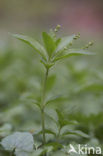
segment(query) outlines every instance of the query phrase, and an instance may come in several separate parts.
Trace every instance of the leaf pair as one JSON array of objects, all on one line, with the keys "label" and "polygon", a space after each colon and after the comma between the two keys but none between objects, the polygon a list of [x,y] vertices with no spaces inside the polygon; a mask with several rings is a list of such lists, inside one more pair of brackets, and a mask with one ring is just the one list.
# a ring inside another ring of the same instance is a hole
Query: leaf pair
[{"label": "leaf pair", "polygon": [[[56,131],[57,130],[45,129],[45,131],[47,134],[51,134],[55,136],[53,137],[64,137],[69,135],[73,135],[83,137],[88,139],[90,137],[88,135],[83,132],[79,130],[71,130],[67,127],[70,125],[75,125],[80,124],[76,121],[70,121],[66,119],[65,118],[63,113],[62,113],[58,110],[56,110],[57,118],[57,120],[54,116],[56,115],[52,116],[51,117],[50,113],[45,115],[49,115],[48,116],[56,125],[58,130]],[[43,132],[41,130],[39,134]]]}]

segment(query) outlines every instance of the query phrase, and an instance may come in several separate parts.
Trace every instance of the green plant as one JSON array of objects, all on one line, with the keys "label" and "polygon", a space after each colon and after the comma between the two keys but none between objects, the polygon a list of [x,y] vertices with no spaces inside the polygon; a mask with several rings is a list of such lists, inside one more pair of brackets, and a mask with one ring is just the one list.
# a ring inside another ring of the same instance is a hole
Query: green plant
[{"label": "green plant", "polygon": [[70,47],[72,46],[72,42],[80,37],[80,34],[76,35],[68,36],[62,38],[58,38],[56,37],[56,33],[60,27],[59,24],[54,31],[52,29],[49,34],[45,32],[42,33],[43,40],[44,44],[44,47],[38,42],[35,40],[33,38],[22,35],[14,34],[12,36],[24,42],[34,48],[34,49],[40,56],[41,60],[40,60],[41,62],[44,66],[46,71],[45,73],[43,85],[41,97],[41,102],[35,102],[35,104],[39,106],[41,113],[42,128],[43,136],[43,144],[47,143],[46,142],[45,133],[45,116],[46,98],[46,86],[48,75],[50,71],[50,69],[54,66],[56,62],[65,58],[69,58],[70,56],[81,55],[93,55],[93,53],[82,50],[85,49],[92,45],[92,42],[89,42],[89,44],[82,48],[78,49],[71,49]]},{"label": "green plant", "polygon": [[86,49],[94,43],[92,42],[91,42],[82,48],[78,49],[73,49],[71,48],[73,43],[73,41],[78,40],[76,39],[80,38],[80,34],[58,38],[57,37],[56,33],[57,33],[60,26],[58,25],[55,30],[50,30],[50,32],[49,33],[43,32],[42,35],[44,46],[42,45],[37,41],[30,37],[25,36],[23,35],[13,34],[12,36],[24,42],[32,47],[40,56],[40,61],[45,68],[45,72],[42,89],[41,95],[41,99],[39,100],[35,99],[34,98],[32,102],[40,109],[41,115],[42,131],[41,131],[43,139],[43,145],[47,144],[46,143],[46,133],[49,133],[54,135],[57,137],[57,141],[61,136],[65,135],[74,134],[86,137],[88,137],[89,136],[84,134],[79,131],[67,131],[61,135],[61,130],[65,125],[74,124],[75,124],[75,122],[71,122],[64,119],[63,115],[57,110],[56,110],[58,117],[58,121],[56,122],[58,127],[58,132],[56,135],[55,132],[48,130],[45,127],[45,109],[48,105],[51,101],[52,102],[58,98],[60,98],[59,96],[51,98],[52,99],[47,100],[46,93],[47,85],[47,81],[49,74],[50,71],[57,62],[63,59],[68,58],[72,56],[83,55],[94,55],[94,53],[88,52]]}]

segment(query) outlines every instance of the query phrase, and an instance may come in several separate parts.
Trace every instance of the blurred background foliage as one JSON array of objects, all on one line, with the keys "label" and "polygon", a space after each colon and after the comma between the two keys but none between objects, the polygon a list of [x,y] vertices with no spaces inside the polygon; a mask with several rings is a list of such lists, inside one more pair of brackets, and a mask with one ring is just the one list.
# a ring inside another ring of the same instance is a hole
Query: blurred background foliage
[{"label": "blurred background foliage", "polygon": [[[65,144],[74,141],[77,143],[83,143],[91,141],[94,143],[103,144],[103,52],[102,54],[103,46],[103,1],[89,0],[51,0],[8,0],[0,0],[0,139],[14,131],[27,131],[35,133],[41,128],[40,113],[37,108],[33,105],[31,100],[25,97],[29,95],[36,99],[40,99],[43,74],[44,74],[44,69],[39,60],[39,56],[29,47],[14,39],[8,35],[8,32],[30,35],[38,40],[42,42],[39,38],[41,32],[45,30],[47,31],[51,28],[54,28],[59,23],[62,27],[58,35],[66,35],[81,32],[81,39],[75,43],[74,41],[73,47],[81,47],[86,44],[90,40],[94,40],[95,44],[89,51],[97,52],[97,56],[83,57],[84,56],[70,58],[59,63],[51,70],[47,85],[47,98],[60,95],[60,99],[52,102],[47,108],[46,126],[52,128],[56,129],[49,117],[48,119],[48,114],[55,117],[54,113],[52,110],[53,108],[58,109],[63,112],[65,117],[69,120],[76,120],[79,124],[71,128],[83,131],[91,136],[91,140],[82,139],[69,136],[65,138]],[[1,152],[0,156],[7,154]],[[48,140],[52,138],[48,136]]]}]

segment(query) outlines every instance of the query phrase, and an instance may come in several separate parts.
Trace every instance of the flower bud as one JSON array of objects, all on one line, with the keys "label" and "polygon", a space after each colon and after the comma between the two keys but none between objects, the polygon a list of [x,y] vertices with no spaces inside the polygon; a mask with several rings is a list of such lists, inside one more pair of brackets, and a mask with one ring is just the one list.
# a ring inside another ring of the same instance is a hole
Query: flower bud
[{"label": "flower bud", "polygon": [[57,25],[55,29],[53,30],[56,32],[58,32],[61,27],[60,25]]}]

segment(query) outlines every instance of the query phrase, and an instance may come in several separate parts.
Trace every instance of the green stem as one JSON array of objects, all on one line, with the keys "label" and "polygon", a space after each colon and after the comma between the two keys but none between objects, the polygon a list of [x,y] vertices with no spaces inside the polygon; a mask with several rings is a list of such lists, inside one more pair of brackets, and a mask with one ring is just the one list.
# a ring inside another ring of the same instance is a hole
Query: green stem
[{"label": "green stem", "polygon": [[41,116],[42,126],[43,140],[43,144],[47,143],[46,142],[45,133],[45,111],[44,113],[45,107],[45,100],[46,90],[46,86],[48,75],[49,70],[50,69],[46,68],[45,79],[44,77],[43,87],[41,99]]}]

